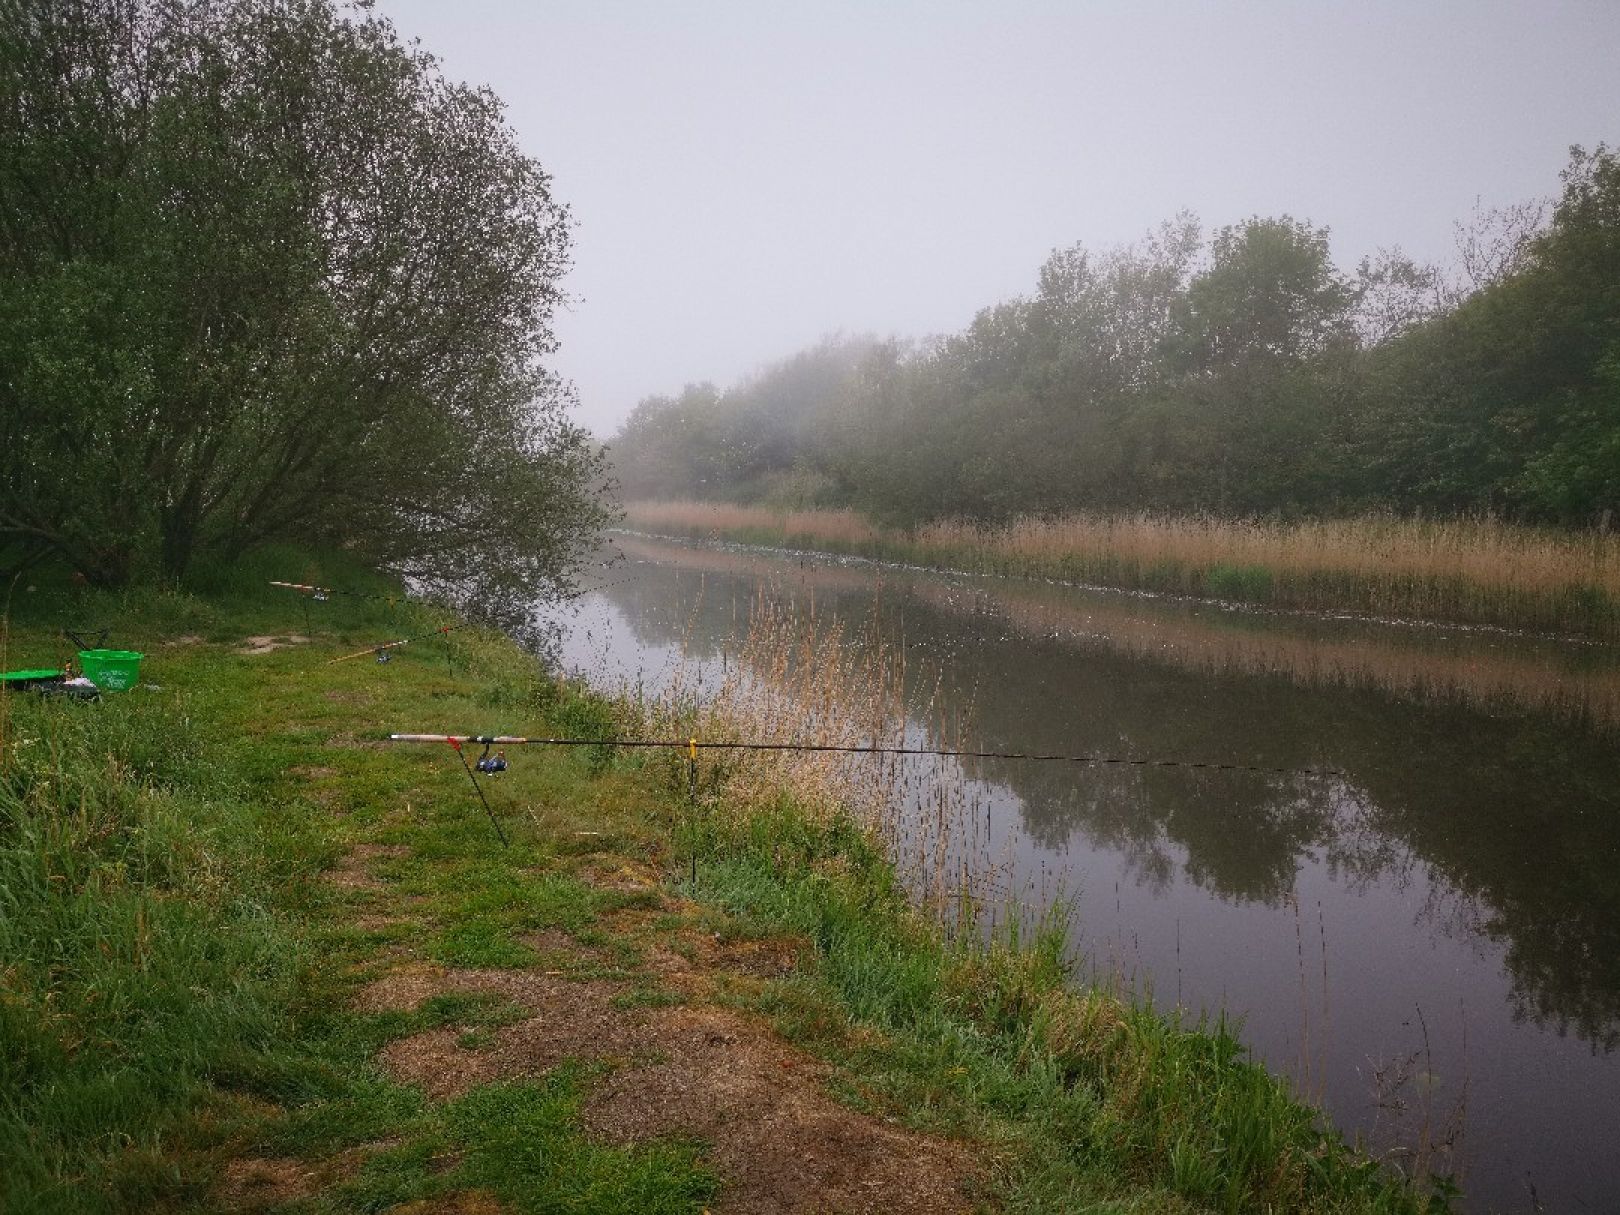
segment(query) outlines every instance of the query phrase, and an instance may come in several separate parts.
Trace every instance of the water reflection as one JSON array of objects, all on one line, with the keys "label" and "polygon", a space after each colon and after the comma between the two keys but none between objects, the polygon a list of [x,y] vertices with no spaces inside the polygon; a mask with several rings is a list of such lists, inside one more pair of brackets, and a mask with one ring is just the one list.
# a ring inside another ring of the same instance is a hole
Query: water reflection
[{"label": "water reflection", "polygon": [[1469,908],[1469,923],[1452,929],[1502,942],[1521,1014],[1579,1034],[1599,1050],[1613,1050],[1620,1025],[1620,761],[1611,740],[1536,720],[1407,703],[1375,692],[1340,689],[1329,697],[1281,678],[1187,673],[1049,643],[998,653],[962,646],[952,660],[957,676],[972,686],[986,744],[1233,760],[1283,766],[1329,765],[1347,774],[1332,783],[1305,777],[1157,769],[1071,773],[1036,765],[1001,764],[993,775],[1020,797],[1025,828],[1045,847],[1058,847],[1078,824],[1092,843],[1126,853],[1134,874],[1167,882],[1171,854],[1182,855],[1182,877],[1220,897],[1282,905],[1303,864],[1321,862],[1333,873],[1366,885],[1399,878],[1417,858]]},{"label": "water reflection", "polygon": [[[1227,673],[1280,674],[1313,686],[1366,686],[1414,699],[1463,702],[1477,708],[1526,707],[1620,734],[1620,656],[1612,646],[1459,626],[1408,625],[1298,613],[1269,613],[1172,598],[1121,592],[1086,592],[1038,581],[938,576],[866,563],[835,563],[805,555],[790,562],[739,547],[716,548],[622,536],[617,542],[621,556],[631,561],[662,563],[677,557],[685,574],[718,574],[744,582],[792,572],[804,594],[866,594],[881,586],[914,602],[930,604],[956,619],[950,639],[1002,640],[1051,638],[1092,643],[1162,664]],[[927,647],[932,639],[912,638],[912,644]]]},{"label": "water reflection", "polygon": [[[1077,895],[1077,948],[1097,967],[1152,984],[1161,1002],[1233,1009],[1257,1052],[1322,1097],[1341,1124],[1373,1132],[1386,1111],[1369,1099],[1370,1077],[1421,1051],[1425,1093],[1468,1102],[1470,1189],[1490,1207],[1519,1206],[1527,1174],[1544,1202],[1620,1207],[1620,1166],[1609,1149],[1620,1102],[1620,753],[1615,736],[1617,672],[1612,651],[1525,639],[1238,615],[1190,606],[817,563],[772,561],[741,553],[639,543],[626,548],[639,564],[603,591],[588,646],[575,634],[575,660],[609,658],[649,681],[677,651],[718,658],[762,588],[821,613],[862,620],[875,610],[891,640],[907,649],[907,684],[973,729],[968,741],[983,749],[1126,755],[1339,770],[1336,776],[981,761],[973,766],[1003,844],[1025,873],[1058,874]],[[631,639],[607,636],[608,616],[627,624]]]}]

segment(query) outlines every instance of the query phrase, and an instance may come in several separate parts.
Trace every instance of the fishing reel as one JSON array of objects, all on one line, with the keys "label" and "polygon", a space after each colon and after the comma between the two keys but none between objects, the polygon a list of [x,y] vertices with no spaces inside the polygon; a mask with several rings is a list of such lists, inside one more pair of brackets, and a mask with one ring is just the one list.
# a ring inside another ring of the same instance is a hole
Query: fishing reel
[{"label": "fishing reel", "polygon": [[490,755],[490,744],[486,744],[482,754],[475,764],[476,770],[489,776],[508,770],[508,762],[502,750]]}]

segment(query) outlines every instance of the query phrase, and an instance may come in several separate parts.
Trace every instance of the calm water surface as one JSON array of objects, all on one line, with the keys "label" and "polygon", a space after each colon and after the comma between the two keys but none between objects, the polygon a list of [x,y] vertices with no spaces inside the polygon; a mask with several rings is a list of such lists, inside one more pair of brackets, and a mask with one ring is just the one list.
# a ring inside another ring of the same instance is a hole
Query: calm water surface
[{"label": "calm water surface", "polygon": [[947,714],[966,717],[976,749],[1101,754],[1339,770],[1334,777],[984,761],[965,770],[984,822],[981,853],[1003,863],[1018,891],[1064,889],[1072,908],[1071,947],[1080,967],[1165,1007],[1227,1013],[1253,1052],[1378,1149],[1402,1151],[1425,1141],[1450,1141],[1470,1211],[1620,1211],[1620,657],[1613,648],[1488,632],[1266,613],[1011,580],[972,578],[622,537],[623,556],[565,621],[564,661],[601,685],[660,683],[682,659],[713,662],[746,627],[749,605],[762,593],[852,621],[873,620],[907,651],[907,682]]}]

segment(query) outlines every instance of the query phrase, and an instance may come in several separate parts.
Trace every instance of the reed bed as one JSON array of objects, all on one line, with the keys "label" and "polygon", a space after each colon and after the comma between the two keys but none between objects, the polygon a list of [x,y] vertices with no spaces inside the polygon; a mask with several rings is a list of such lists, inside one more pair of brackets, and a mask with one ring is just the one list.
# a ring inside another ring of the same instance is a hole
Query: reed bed
[{"label": "reed bed", "polygon": [[[762,594],[752,603],[746,632],[729,644],[730,654],[718,686],[704,687],[705,669],[683,660],[667,687],[647,704],[648,726],[654,732],[715,742],[739,741],[824,746],[898,746],[905,723],[891,656],[880,647],[869,651],[847,642],[845,625],[836,621],[819,630],[797,619],[795,611]],[[786,794],[819,820],[848,809],[864,824],[873,825],[883,816],[878,783],[857,780],[846,757],[832,752],[706,753],[710,791],[710,803],[744,815]]]},{"label": "reed bed", "polygon": [[784,511],[760,506],[687,500],[637,501],[626,504],[627,519],[634,525],[693,537],[720,536],[764,543],[794,543],[810,546],[829,546],[840,550],[880,544],[887,540],[886,534],[852,510],[810,510]]},{"label": "reed bed", "polygon": [[681,501],[629,503],[626,516],[635,527],[686,536],[711,536],[817,548],[971,572],[1049,578],[1325,612],[1334,611],[1620,637],[1620,535],[1562,532],[1516,525],[1489,517],[1431,520],[1378,516],[1294,523],[1138,514],[1027,518],[999,527],[952,519],[930,523],[909,532],[881,530],[849,511],[776,512],[764,508]]}]

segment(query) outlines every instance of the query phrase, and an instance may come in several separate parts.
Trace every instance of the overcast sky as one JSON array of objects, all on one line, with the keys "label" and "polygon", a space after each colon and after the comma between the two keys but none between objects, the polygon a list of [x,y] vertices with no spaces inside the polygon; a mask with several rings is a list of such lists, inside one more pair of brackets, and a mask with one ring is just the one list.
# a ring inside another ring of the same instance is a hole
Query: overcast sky
[{"label": "overcast sky", "polygon": [[1473,209],[1553,193],[1570,144],[1620,141],[1620,0],[1303,3],[1079,3],[815,0],[714,2],[579,0],[379,0],[377,8],[441,58],[450,77],[490,85],[504,99],[523,146],[544,165],[577,220],[572,309],[560,318],[558,368],[578,385],[582,421],[606,438],[641,397],[705,379],[724,384],[835,331],[923,336],[961,328],[980,307],[1031,289],[1039,263],[1056,246],[1126,242],[1184,207],[1213,227],[1257,213],[1286,213],[1330,227],[1341,266],[1383,245],[1439,261],[1452,253],[1453,223]]}]

